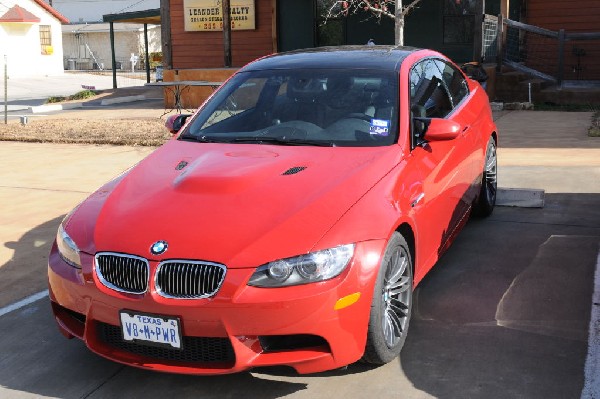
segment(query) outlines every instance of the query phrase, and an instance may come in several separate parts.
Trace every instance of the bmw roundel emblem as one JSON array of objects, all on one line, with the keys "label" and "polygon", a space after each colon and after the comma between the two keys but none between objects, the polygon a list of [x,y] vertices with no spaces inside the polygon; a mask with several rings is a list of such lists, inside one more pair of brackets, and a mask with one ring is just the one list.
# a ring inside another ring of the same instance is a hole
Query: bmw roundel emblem
[{"label": "bmw roundel emblem", "polygon": [[150,248],[150,252],[154,255],[160,255],[166,252],[166,251],[168,247],[168,243],[165,241],[156,241]]}]

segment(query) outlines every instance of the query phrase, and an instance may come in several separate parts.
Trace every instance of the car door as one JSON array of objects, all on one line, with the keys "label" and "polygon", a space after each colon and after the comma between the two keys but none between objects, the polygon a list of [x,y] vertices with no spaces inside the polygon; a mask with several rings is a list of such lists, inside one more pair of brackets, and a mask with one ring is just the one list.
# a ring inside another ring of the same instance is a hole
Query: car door
[{"label": "car door", "polygon": [[[463,151],[465,139],[461,134],[453,140],[424,142],[418,138],[419,121],[414,120],[411,124],[411,149],[409,162],[420,177],[419,182],[411,188],[411,205],[413,209],[419,236],[418,256],[421,256],[423,269],[417,271],[418,275],[425,274],[451,242],[451,237],[465,215],[465,208],[461,200],[469,167]],[[413,66],[409,75],[410,105],[411,117],[434,118],[452,118],[453,104],[436,59],[431,58],[420,61]]]},{"label": "car door", "polygon": [[486,119],[480,117],[481,112],[474,105],[467,81],[463,74],[457,67],[446,61],[437,59],[435,62],[442,75],[443,82],[447,90],[454,110],[446,117],[460,124],[462,128],[460,140],[461,152],[465,160],[464,171],[458,193],[461,208],[466,212],[471,207],[479,191],[479,184],[481,177],[483,152],[480,150],[485,146],[481,141],[482,122]]}]

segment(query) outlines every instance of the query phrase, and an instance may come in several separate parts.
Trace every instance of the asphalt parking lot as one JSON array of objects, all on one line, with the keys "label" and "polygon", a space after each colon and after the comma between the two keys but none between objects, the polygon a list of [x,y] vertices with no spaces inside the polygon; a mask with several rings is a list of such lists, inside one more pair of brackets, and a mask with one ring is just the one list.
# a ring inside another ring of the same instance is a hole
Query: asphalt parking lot
[{"label": "asphalt parking lot", "polygon": [[[499,182],[501,187],[545,189],[544,208],[497,207],[490,219],[470,221],[450,250],[417,289],[409,336],[400,358],[387,365],[375,368],[356,363],[346,369],[302,377],[285,368],[272,368],[219,377],[193,377],[154,373],[113,363],[91,353],[80,341],[63,339],[54,325],[45,290],[47,254],[61,218],[90,192],[149,153],[152,149],[127,147],[34,144],[0,142],[0,210],[0,375],[0,398],[56,397],[61,398],[102,398],[106,397],[249,398],[572,398],[597,396],[600,370],[590,369],[589,342],[590,317],[592,313],[594,289],[600,289],[595,279],[600,241],[600,140],[584,136],[590,113],[512,112],[497,116],[501,137],[499,155]],[[28,305],[13,306],[30,297]]]}]

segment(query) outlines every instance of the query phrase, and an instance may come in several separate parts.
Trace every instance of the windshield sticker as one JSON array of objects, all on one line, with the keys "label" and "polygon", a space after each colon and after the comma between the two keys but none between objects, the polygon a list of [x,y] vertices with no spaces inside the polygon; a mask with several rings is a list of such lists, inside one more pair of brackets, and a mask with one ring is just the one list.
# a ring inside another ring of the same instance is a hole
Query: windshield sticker
[{"label": "windshield sticker", "polygon": [[389,131],[390,121],[388,120],[372,119],[371,121],[370,130],[370,134],[372,135],[383,136],[387,136],[389,135]]}]

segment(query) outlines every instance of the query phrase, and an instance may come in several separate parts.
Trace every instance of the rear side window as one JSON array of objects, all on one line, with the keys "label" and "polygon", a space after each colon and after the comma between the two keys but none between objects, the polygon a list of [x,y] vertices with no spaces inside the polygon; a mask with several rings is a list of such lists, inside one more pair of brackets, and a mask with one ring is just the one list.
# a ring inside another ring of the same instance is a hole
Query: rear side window
[{"label": "rear side window", "polygon": [[448,90],[452,104],[455,108],[469,93],[468,84],[462,73],[455,67],[449,63],[439,60],[434,61],[442,73],[442,79]]}]

